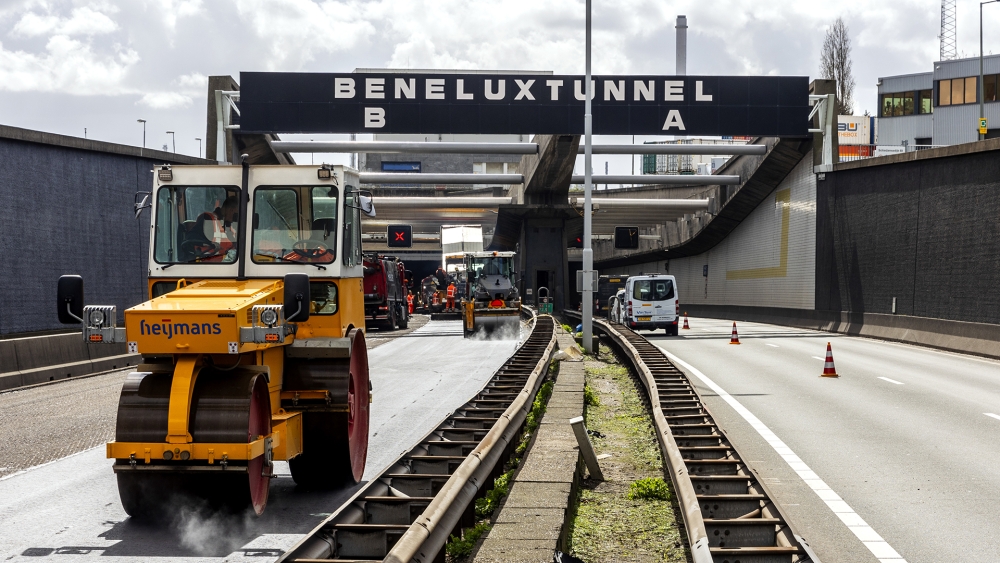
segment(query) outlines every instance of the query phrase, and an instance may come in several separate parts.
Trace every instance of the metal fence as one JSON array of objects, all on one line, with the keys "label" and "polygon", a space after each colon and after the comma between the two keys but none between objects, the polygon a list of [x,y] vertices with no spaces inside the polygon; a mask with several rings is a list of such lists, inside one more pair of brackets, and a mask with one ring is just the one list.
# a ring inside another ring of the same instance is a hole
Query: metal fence
[{"label": "metal fence", "polygon": [[839,145],[839,162],[847,162],[908,152],[913,152],[942,147],[947,145],[897,145],[875,144],[864,144],[860,145]]}]

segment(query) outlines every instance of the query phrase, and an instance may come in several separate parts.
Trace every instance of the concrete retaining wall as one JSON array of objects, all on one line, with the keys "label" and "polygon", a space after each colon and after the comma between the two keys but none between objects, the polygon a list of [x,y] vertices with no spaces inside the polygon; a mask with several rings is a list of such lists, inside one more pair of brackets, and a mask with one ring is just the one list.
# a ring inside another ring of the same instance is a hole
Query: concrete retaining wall
[{"label": "concrete retaining wall", "polygon": [[55,298],[59,275],[78,274],[84,277],[87,304],[116,304],[120,323],[124,309],[146,300],[147,254],[150,224],[148,211],[143,212],[138,220],[134,217],[133,203],[136,192],[151,190],[153,165],[166,163],[207,164],[211,161],[145,149],[20,129],[0,125],[0,240],[0,297],[0,335],[16,335],[64,329],[57,319]]},{"label": "concrete retaining wall", "polygon": [[137,365],[140,356],[127,354],[125,344],[89,344],[84,342],[80,332],[0,340],[0,390],[8,389],[130,366]]},{"label": "concrete retaining wall", "polygon": [[1000,358],[1000,325],[994,324],[965,322],[912,316],[871,313],[856,313],[780,308],[707,305],[686,305],[681,308],[691,316],[773,324],[833,332],[915,344],[946,350],[990,357]]},{"label": "concrete retaining wall", "polygon": [[212,164],[212,161],[135,147],[40,132],[0,125],[0,270],[0,335],[7,338],[0,341],[0,390],[137,364],[135,356],[128,356],[124,345],[91,345],[84,342],[80,333],[54,334],[67,328],[58,323],[55,300],[57,279],[64,274],[78,274],[84,277],[87,304],[116,304],[120,327],[125,309],[147,299],[147,248],[150,226],[148,210],[135,220],[132,206],[136,192],[151,190],[154,164]]}]

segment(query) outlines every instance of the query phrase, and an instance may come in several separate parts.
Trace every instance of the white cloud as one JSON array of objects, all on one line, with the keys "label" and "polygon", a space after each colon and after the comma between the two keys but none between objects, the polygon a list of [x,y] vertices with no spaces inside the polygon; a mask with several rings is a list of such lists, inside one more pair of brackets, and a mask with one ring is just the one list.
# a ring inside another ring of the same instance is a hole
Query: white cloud
[{"label": "white cloud", "polygon": [[152,5],[156,11],[157,18],[171,31],[175,31],[179,20],[182,18],[194,16],[204,13],[202,0],[145,0],[147,5]]},{"label": "white cloud", "polygon": [[20,51],[7,51],[0,42],[0,89],[18,92],[30,91],[67,93],[73,95],[119,95],[133,91],[123,84],[129,70],[139,62],[140,57],[134,50],[113,46],[114,54],[103,56],[94,52],[90,45],[63,35],[55,35],[48,40],[44,53],[36,54]]},{"label": "white cloud", "polygon": [[137,103],[154,109],[164,109],[185,108],[190,106],[193,102],[193,98],[187,95],[177,92],[158,92],[145,94]]},{"label": "white cloud", "polygon": [[144,95],[137,103],[154,109],[163,109],[186,108],[191,106],[196,98],[206,95],[208,79],[205,75],[196,72],[180,76],[173,82],[178,88],[168,91],[151,92]]},{"label": "white cloud", "polygon": [[68,17],[63,18],[49,14],[40,14],[33,12],[27,12],[17,21],[11,32],[13,36],[32,37],[49,35],[84,36],[102,35],[116,31],[119,27],[109,16],[89,6],[85,7],[74,8]]},{"label": "white cloud", "polygon": [[180,76],[175,82],[183,89],[201,92],[207,90],[208,78],[206,75],[196,72]]},{"label": "white cloud", "polygon": [[234,0],[236,11],[244,21],[248,22],[257,40],[266,44],[270,56],[262,63],[270,70],[298,70],[321,54],[329,54],[346,51],[359,46],[373,36],[377,30],[371,20],[373,4],[354,0],[344,2],[327,0],[318,3],[311,0]]}]

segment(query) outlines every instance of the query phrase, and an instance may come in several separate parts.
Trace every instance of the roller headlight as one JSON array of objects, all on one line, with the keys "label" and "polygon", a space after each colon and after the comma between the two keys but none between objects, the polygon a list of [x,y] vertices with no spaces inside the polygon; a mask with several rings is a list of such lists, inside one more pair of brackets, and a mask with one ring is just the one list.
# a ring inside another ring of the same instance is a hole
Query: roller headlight
[{"label": "roller headlight", "polygon": [[90,326],[100,327],[104,325],[106,319],[105,314],[102,310],[91,310],[88,316],[88,322]]},{"label": "roller headlight", "polygon": [[278,317],[277,313],[272,309],[266,309],[260,313],[260,319],[261,323],[269,327],[273,326],[277,323]]}]

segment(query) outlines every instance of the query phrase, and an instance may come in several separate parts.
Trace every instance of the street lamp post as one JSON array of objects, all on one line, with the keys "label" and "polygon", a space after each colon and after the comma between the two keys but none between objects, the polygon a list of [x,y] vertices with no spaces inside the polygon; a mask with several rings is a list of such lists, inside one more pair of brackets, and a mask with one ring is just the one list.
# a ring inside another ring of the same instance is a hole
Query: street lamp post
[{"label": "street lamp post", "polygon": [[585,140],[585,188],[583,249],[582,254],[583,262],[582,283],[582,335],[583,347],[588,353],[592,353],[593,315],[593,252],[591,244],[592,234],[592,107],[591,99],[593,95],[591,81],[591,0],[586,0],[585,81],[585,122],[584,126]]},{"label": "street lamp post", "polygon": [[202,152],[202,138],[195,138],[199,143],[199,150],[198,157],[201,158]]},{"label": "street lamp post", "polygon": [[[979,115],[980,119],[985,118],[984,99],[985,90],[984,83],[984,70],[983,47],[983,6],[986,4],[1000,2],[1000,0],[988,0],[980,3],[980,48],[979,63],[980,69],[978,81],[979,89],[979,106],[980,110]],[[985,140],[985,134],[980,131],[979,136],[979,140]]]},{"label": "street lamp post", "polygon": [[146,120],[142,119],[138,119],[137,122],[142,124],[143,128],[143,137],[142,148],[145,148],[146,140]]},{"label": "street lamp post", "polygon": [[175,132],[173,131],[166,131],[166,133],[171,135],[172,137],[172,141],[173,153],[177,154],[176,153]]}]

